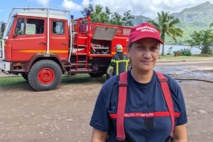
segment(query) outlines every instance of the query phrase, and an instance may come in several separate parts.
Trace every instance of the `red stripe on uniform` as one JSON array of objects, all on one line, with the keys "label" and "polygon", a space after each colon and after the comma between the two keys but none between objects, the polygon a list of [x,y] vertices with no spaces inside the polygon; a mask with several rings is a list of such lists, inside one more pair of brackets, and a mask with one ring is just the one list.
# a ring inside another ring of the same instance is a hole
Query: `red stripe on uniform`
[{"label": "red stripe on uniform", "polygon": [[[125,113],[124,116],[126,118],[146,118],[159,117],[170,116],[170,113],[168,112],[153,112],[145,113],[135,112],[133,113]],[[115,118],[117,118],[117,114],[109,114],[111,118],[117,119]],[[174,112],[175,117],[180,117],[180,113],[178,112]]]}]

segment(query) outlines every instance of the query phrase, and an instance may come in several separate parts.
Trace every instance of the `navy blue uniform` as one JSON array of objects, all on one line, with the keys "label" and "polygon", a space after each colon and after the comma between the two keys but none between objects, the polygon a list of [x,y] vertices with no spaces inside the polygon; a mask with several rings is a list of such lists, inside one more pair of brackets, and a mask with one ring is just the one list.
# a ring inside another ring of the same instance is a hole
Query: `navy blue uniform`
[{"label": "navy blue uniform", "polygon": [[[128,71],[128,82],[127,97],[125,113],[148,113],[163,112],[168,111],[166,104],[159,81],[158,80],[155,71],[150,82],[145,84],[135,81],[131,75],[130,71]],[[116,142],[116,119],[109,116],[116,113],[117,109],[118,95],[118,86],[119,76],[114,76],[106,81],[103,86],[99,94],[94,110],[90,124],[93,127],[99,130],[108,132],[109,136],[107,142]],[[162,117],[144,118],[124,118],[124,126],[126,137],[127,142],[163,142],[169,136],[171,129],[171,121],[170,116],[160,116]],[[181,125],[187,123],[187,118],[184,99],[180,88],[176,81],[169,77],[170,76],[164,75],[168,78],[168,82],[173,101],[175,113],[177,114],[175,120],[175,126]]]},{"label": "navy blue uniform", "polygon": [[111,61],[110,66],[113,67],[113,76],[116,75],[117,75],[128,70],[128,66],[129,60],[127,56],[121,52],[117,52],[119,53],[116,53],[116,55],[112,57]]}]

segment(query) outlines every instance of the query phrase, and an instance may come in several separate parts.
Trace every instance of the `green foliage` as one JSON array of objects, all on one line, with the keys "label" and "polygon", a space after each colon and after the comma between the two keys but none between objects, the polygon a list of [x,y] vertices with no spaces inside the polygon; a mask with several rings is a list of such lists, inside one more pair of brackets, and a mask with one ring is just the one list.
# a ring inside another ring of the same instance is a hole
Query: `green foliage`
[{"label": "green foliage", "polygon": [[191,56],[192,54],[191,53],[191,49],[187,48],[183,48],[185,49],[178,50],[173,52],[174,54],[178,54],[178,56]]},{"label": "green foliage", "polygon": [[191,39],[187,41],[188,43],[191,47],[195,47],[201,49],[201,54],[209,54],[211,53],[211,49],[210,47],[213,43],[213,34],[212,30],[204,30],[197,32],[198,31],[193,31],[195,32],[191,35]]},{"label": "green foliage", "polygon": [[92,22],[100,22],[109,24],[122,25],[128,26],[132,26],[133,24],[131,20],[132,19],[134,19],[134,17],[135,16],[131,15],[131,11],[129,10],[125,12],[124,12],[123,16],[116,12],[112,13],[111,12],[109,8],[107,6],[104,8],[100,5],[96,5],[94,6],[91,4],[90,3],[88,8],[84,8],[84,10],[80,12],[85,16],[86,16],[86,13],[89,8],[91,11],[91,18]]},{"label": "green foliage", "polygon": [[209,25],[210,29],[213,25],[213,23],[212,23]]},{"label": "green foliage", "polygon": [[185,49],[181,49],[180,51],[180,55],[183,56],[191,56],[192,54],[191,53],[191,49],[183,48]]},{"label": "green foliage", "polygon": [[[183,31],[179,28],[176,26],[179,22],[180,24],[180,20],[176,18],[173,18],[175,17],[171,15],[170,16],[168,12],[163,12],[163,10],[160,14],[159,12],[158,15],[157,21],[151,20],[149,22],[158,29],[161,33],[161,38],[165,43],[166,36],[171,37],[176,43],[177,41],[177,37],[182,37],[183,33]],[[163,44],[162,53],[161,55],[164,55],[164,46]]]}]

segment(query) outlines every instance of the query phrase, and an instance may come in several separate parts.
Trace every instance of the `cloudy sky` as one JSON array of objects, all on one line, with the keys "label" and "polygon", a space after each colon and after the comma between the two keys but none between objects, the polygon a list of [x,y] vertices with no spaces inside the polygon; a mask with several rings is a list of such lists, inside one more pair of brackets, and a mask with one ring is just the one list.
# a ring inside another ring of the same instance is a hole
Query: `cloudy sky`
[{"label": "cloudy sky", "polygon": [[[179,12],[183,10],[185,8],[189,8],[202,3],[206,2],[208,0],[4,0],[6,1],[0,0],[2,1],[0,5],[0,21],[6,21],[12,8],[15,7],[46,7],[55,8],[70,9],[73,14],[75,18],[81,17],[82,16],[80,11],[84,8],[88,6],[89,3],[95,4],[93,5],[99,4],[103,6],[108,6],[112,12],[118,12],[122,14],[124,12],[128,10],[131,10],[132,15],[141,15],[146,16],[151,18],[155,18],[157,16],[157,12],[164,11],[171,12],[169,13]],[[210,3],[213,4],[213,0],[209,0]]]}]

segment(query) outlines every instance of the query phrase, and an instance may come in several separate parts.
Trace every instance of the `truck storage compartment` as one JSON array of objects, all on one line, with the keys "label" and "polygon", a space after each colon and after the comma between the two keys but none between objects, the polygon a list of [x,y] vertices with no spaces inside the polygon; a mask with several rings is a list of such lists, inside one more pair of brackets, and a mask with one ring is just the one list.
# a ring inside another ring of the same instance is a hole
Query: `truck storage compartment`
[{"label": "truck storage compartment", "polygon": [[111,52],[111,44],[114,37],[116,33],[117,29],[116,27],[97,26],[96,25],[93,36],[92,37],[91,45],[91,49],[90,53],[93,54],[110,54]]},{"label": "truck storage compartment", "polygon": [[110,54],[111,52],[111,41],[101,40],[92,40],[91,43],[91,49],[90,53],[93,54]]}]

